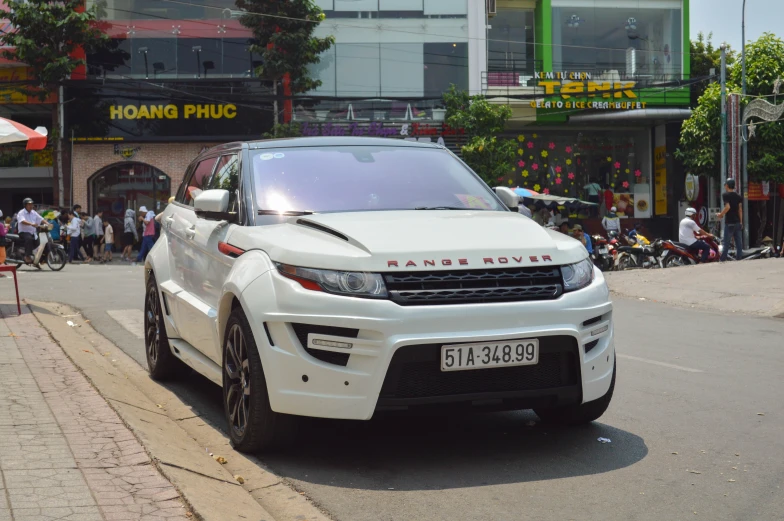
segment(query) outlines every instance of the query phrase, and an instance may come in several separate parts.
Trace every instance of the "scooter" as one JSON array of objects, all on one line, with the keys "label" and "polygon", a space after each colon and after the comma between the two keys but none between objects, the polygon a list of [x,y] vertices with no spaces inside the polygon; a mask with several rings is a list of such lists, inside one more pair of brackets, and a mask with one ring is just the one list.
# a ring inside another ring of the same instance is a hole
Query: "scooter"
[{"label": "scooter", "polygon": [[19,235],[10,233],[6,235],[7,244],[6,249],[7,257],[6,261],[11,264],[34,266],[40,268],[40,263],[45,261],[50,270],[55,271],[59,271],[63,269],[67,262],[67,256],[63,246],[54,242],[50,233],[52,226],[48,224],[42,224],[39,228],[39,245],[33,252],[34,255],[32,264],[25,262],[25,246],[24,241]]},{"label": "scooter", "polygon": [[[662,247],[667,251],[667,255],[663,265],[665,268],[697,264],[701,262],[701,251],[690,250],[688,246],[682,243],[673,241],[663,241]],[[699,236],[695,239],[705,241],[711,248],[707,262],[716,262],[720,260],[721,253],[722,249],[713,236]]]},{"label": "scooter", "polygon": [[[773,240],[766,236],[762,243],[762,247],[743,251],[743,256],[741,260],[754,260],[775,257],[777,254],[773,244]],[[737,254],[735,249],[731,249],[727,257],[732,260],[737,260],[736,257]]]},{"label": "scooter", "polygon": [[622,246],[618,248],[618,256],[616,262],[616,270],[640,269],[663,268],[664,241],[660,239],[649,245]]},{"label": "scooter", "polygon": [[610,271],[614,266],[614,259],[610,251],[610,245],[607,239],[600,235],[595,235],[591,237],[593,245],[594,252],[591,256],[594,263],[601,271]]}]

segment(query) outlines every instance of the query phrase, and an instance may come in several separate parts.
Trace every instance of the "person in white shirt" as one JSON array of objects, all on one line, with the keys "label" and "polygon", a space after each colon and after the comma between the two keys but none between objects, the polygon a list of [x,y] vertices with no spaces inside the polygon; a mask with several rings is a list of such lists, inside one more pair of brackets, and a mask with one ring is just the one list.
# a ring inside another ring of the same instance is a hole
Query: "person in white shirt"
[{"label": "person in white shirt", "polygon": [[711,248],[707,243],[697,238],[700,235],[710,237],[714,237],[710,233],[704,230],[696,223],[697,216],[697,212],[694,208],[688,207],[685,212],[686,217],[679,223],[679,242],[687,246],[687,249],[692,252],[701,251],[701,262],[707,262],[710,256]]},{"label": "person in white shirt", "polygon": [[69,255],[69,263],[72,263],[75,258],[78,260],[84,260],[80,251],[82,227],[82,222],[74,211],[70,211],[69,213],[70,220],[67,227],[67,232],[70,238]]},{"label": "person in white shirt", "polygon": [[96,213],[93,219],[93,226],[95,238],[94,247],[94,251],[89,252],[93,258],[98,259],[103,258],[102,251],[102,244],[104,236],[104,227],[102,219],[103,211],[99,209]]},{"label": "person in white shirt", "polygon": [[30,197],[23,200],[24,205],[24,209],[17,214],[18,229],[20,238],[24,239],[25,249],[25,262],[28,264],[33,264],[32,253],[37,241],[38,236],[37,231],[38,226],[43,222],[43,218],[33,209],[33,201]]}]

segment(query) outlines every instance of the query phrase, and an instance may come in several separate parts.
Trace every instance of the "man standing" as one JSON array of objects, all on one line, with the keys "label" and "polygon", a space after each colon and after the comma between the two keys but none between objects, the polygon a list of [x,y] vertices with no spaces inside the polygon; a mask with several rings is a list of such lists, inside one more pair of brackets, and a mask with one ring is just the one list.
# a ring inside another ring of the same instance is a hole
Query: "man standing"
[{"label": "man standing", "polygon": [[140,206],[139,211],[140,215],[139,220],[143,222],[144,227],[143,238],[141,248],[138,256],[136,262],[144,262],[148,253],[152,248],[155,242],[155,213],[152,211],[148,211],[145,206]]},{"label": "man standing", "polygon": [[67,227],[67,232],[70,238],[69,253],[69,263],[73,263],[74,258],[84,260],[81,255],[80,249],[81,245],[82,223],[75,211],[70,211],[69,214],[70,220]]},{"label": "man standing", "polygon": [[602,225],[607,233],[614,231],[620,233],[621,229],[620,220],[616,213],[618,209],[613,205],[605,216],[602,221]]},{"label": "man standing", "polygon": [[30,197],[23,200],[24,208],[17,215],[19,235],[24,241],[25,247],[25,263],[29,264],[33,264],[32,254],[37,238],[37,228],[44,219],[33,209],[33,201]]},{"label": "man standing", "polygon": [[595,180],[591,180],[591,182],[584,187],[588,202],[596,204],[596,207],[591,207],[590,211],[593,216],[598,216],[599,211],[600,197],[600,192],[602,191],[602,187]]},{"label": "man standing", "polygon": [[723,250],[720,261],[722,262],[726,261],[729,253],[730,244],[730,240],[734,238],[737,256],[737,260],[742,260],[743,236],[743,213],[742,204],[743,200],[741,196],[735,192],[735,179],[727,179],[724,186],[725,192],[722,197],[724,204],[724,209],[716,217],[722,220],[726,215],[723,242]]},{"label": "man standing", "polygon": [[694,208],[688,207],[685,212],[686,217],[679,223],[679,242],[687,246],[687,249],[694,252],[701,251],[701,262],[704,263],[708,261],[711,252],[711,248],[706,242],[697,239],[698,234],[712,237],[710,233],[700,228],[696,222],[697,216],[697,212]]},{"label": "man standing", "polygon": [[98,210],[93,219],[93,225],[95,236],[94,252],[91,252],[94,259],[103,259],[103,254],[102,245],[104,234],[104,227],[102,219],[103,210]]}]

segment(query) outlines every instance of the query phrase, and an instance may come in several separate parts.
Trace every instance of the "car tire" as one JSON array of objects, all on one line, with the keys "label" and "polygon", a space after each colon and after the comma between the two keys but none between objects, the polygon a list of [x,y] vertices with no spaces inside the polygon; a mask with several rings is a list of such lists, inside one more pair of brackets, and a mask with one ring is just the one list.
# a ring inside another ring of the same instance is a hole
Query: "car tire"
[{"label": "car tire", "polygon": [[535,409],[534,411],[543,422],[557,425],[568,426],[572,426],[590,423],[600,418],[606,411],[611,401],[614,391],[616,376],[616,365],[614,361],[611,383],[607,392],[603,397],[586,403],[562,407],[542,409]]},{"label": "car tire", "polygon": [[276,413],[271,409],[265,376],[257,346],[248,320],[241,307],[237,307],[232,312],[227,322],[223,348],[223,394],[224,408],[232,447],[241,452],[252,453],[281,447],[289,437],[294,421],[292,416]]},{"label": "car tire", "polygon": [[149,373],[154,380],[164,381],[184,372],[188,367],[172,354],[167,334],[155,275],[151,274],[148,281],[145,300],[144,319],[145,351]]}]

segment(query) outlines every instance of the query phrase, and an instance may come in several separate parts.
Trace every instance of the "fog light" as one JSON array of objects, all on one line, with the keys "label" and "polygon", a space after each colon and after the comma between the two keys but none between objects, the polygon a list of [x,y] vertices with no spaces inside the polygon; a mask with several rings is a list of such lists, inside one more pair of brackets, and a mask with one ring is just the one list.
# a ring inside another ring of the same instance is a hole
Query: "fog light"
[{"label": "fog light", "polygon": [[353,344],[349,343],[327,340],[321,339],[312,339],[311,344],[315,346],[335,348],[346,349],[351,349],[353,346]]}]

